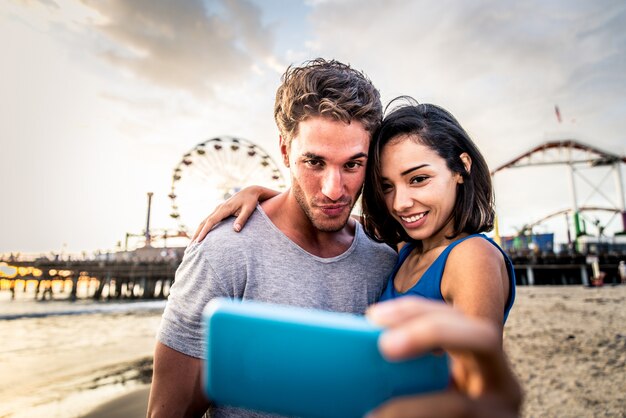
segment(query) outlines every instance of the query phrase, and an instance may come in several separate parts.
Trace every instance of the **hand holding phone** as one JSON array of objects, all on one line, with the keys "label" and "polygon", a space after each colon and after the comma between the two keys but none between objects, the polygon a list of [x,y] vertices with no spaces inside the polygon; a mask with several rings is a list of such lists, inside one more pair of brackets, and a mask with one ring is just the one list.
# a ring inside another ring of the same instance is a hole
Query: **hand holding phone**
[{"label": "hand holding phone", "polygon": [[417,358],[392,363],[381,356],[376,342],[383,329],[371,323],[363,316],[248,301],[241,301],[218,298],[208,304],[204,312],[206,334],[205,391],[208,397],[219,405],[229,405],[287,415],[316,418],[361,417],[392,397],[445,390],[450,382],[447,355],[429,353]]}]

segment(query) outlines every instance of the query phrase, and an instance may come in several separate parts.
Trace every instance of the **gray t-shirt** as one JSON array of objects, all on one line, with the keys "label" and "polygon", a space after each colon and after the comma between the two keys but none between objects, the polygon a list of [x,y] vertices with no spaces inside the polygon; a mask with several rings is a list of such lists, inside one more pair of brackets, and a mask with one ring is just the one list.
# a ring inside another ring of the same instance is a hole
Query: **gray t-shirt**
[{"label": "gray t-shirt", "polygon": [[[192,244],[187,248],[170,293],[158,334],[158,340],[172,349],[197,358],[204,358],[204,335],[202,327],[201,314],[206,304],[215,297],[231,297],[350,313],[364,313],[367,306],[377,301],[397,258],[395,251],[383,244],[376,243],[368,238],[358,223],[352,246],[342,254],[331,258],[321,258],[307,252],[292,241],[272,223],[259,205],[243,230],[236,234],[232,229],[231,222],[221,222],[200,244]],[[216,408],[211,410],[211,416],[264,416],[249,411]]]}]

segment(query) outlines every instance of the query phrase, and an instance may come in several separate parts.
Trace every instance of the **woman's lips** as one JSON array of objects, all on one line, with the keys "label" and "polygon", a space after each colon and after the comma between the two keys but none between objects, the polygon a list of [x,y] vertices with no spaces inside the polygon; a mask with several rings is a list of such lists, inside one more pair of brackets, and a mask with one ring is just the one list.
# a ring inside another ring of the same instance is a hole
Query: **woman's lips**
[{"label": "woman's lips", "polygon": [[408,216],[399,216],[401,220],[403,225],[408,228],[413,228],[421,226],[425,221],[426,216],[430,212],[426,211]]}]

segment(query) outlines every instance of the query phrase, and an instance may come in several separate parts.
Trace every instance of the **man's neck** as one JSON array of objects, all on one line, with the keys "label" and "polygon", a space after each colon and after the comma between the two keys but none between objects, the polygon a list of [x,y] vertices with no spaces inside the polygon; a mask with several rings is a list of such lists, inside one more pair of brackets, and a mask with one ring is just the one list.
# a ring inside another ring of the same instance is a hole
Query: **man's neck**
[{"label": "man's neck", "polygon": [[334,232],[326,232],[318,230],[313,225],[289,190],[263,202],[261,206],[266,214],[275,226],[297,245],[313,255],[323,258],[329,258],[338,256],[347,251],[352,244],[355,235],[356,221],[350,218],[348,222],[341,230]]}]

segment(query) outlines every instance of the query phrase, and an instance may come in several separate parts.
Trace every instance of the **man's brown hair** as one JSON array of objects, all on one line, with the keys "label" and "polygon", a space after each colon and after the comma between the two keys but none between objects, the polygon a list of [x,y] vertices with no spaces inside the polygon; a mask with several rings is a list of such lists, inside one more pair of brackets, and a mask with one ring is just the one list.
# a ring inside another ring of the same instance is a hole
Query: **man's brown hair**
[{"label": "man's brown hair", "polygon": [[381,123],[382,117],[382,106],[379,93],[365,74],[335,60],[328,61],[320,58],[306,62],[300,67],[289,66],[283,76],[281,84],[277,91],[274,112],[275,120],[284,143],[288,146],[293,138],[298,135],[298,123],[312,116],[322,116],[349,123],[353,120],[360,121],[368,132],[373,133]]}]

